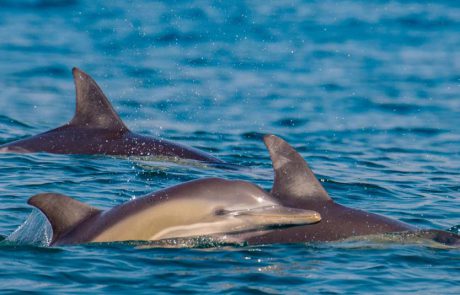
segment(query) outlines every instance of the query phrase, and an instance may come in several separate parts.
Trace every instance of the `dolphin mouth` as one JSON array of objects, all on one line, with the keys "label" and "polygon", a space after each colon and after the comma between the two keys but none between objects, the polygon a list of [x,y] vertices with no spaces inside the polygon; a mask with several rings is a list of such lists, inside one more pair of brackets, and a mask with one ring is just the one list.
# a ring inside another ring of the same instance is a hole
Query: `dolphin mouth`
[{"label": "dolphin mouth", "polygon": [[217,209],[214,214],[219,218],[188,225],[180,225],[166,229],[152,236],[149,240],[157,240],[181,238],[188,238],[200,236],[225,237],[224,240],[231,238],[241,242],[240,238],[235,238],[235,235],[258,235],[265,231],[287,227],[291,227],[307,225],[316,223],[321,220],[320,214],[316,211],[285,207],[278,205],[265,206],[247,209],[235,209],[231,210],[223,209]]},{"label": "dolphin mouth", "polygon": [[251,223],[255,223],[265,227],[274,227],[293,226],[313,224],[321,221],[321,214],[312,210],[307,210],[276,205],[272,206],[268,206],[249,209],[228,211],[227,214],[231,216],[250,219]]}]

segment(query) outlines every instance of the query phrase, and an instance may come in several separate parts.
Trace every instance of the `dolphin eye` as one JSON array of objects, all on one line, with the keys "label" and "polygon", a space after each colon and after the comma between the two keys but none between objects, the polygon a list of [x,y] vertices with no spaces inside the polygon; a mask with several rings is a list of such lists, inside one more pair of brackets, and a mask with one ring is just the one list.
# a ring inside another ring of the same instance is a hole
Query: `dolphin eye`
[{"label": "dolphin eye", "polygon": [[222,208],[217,208],[219,209],[216,209],[214,213],[216,216],[220,216],[228,214],[229,211]]}]

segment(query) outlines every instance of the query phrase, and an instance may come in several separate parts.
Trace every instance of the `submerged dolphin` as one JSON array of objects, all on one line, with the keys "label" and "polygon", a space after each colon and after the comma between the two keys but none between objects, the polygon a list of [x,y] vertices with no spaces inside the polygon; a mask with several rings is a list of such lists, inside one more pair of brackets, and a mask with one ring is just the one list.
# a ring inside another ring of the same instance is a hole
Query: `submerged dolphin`
[{"label": "submerged dolphin", "polygon": [[219,235],[244,233],[248,236],[259,231],[281,226],[292,226],[309,224],[318,222],[321,218],[317,212],[309,210],[297,209],[281,206],[263,190],[257,186],[243,181],[232,181],[215,178],[209,178],[184,183],[125,203],[106,211],[102,211],[63,195],[49,193],[36,195],[30,198],[27,202],[42,211],[50,222],[53,231],[53,235],[50,245],[76,244],[81,243],[138,240],[146,240],[153,241],[162,239],[188,237],[207,235]]},{"label": "submerged dolphin", "polygon": [[14,152],[18,153],[39,152],[44,152],[62,154],[96,154],[130,156],[158,156],[183,158],[215,163],[223,163],[222,161],[199,150],[161,139],[143,136],[131,132],[122,121],[96,82],[89,75],[74,67],[72,71],[76,88],[76,111],[72,120],[68,123],[55,129],[24,139],[5,144],[0,146],[0,152]]},{"label": "submerged dolphin", "polygon": [[460,236],[453,233],[437,230],[422,230],[408,224],[379,215],[347,207],[334,202],[317,179],[301,155],[286,142],[280,138],[273,135],[266,135],[263,140],[269,151],[272,161],[275,175],[271,195],[283,205],[289,207],[312,210],[319,212],[322,218],[321,222],[307,226],[301,226],[274,230],[258,236],[253,236],[248,239],[249,244],[310,242],[311,241],[335,241],[357,236],[371,235],[389,233],[409,233],[413,236],[430,239],[444,244],[460,246]]}]

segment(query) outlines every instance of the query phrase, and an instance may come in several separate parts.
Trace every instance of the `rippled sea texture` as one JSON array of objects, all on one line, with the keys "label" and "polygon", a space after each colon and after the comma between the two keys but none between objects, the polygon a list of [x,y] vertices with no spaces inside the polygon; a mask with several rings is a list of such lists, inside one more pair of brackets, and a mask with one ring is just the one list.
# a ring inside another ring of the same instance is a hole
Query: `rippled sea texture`
[{"label": "rippled sea texture", "polygon": [[409,292],[454,294],[460,292],[460,250],[435,249],[422,245],[362,241],[306,245],[279,245],[209,249],[139,249],[125,244],[93,245],[51,248],[27,245],[45,239],[44,220],[25,203],[32,194],[47,191],[61,192],[101,208],[107,208],[141,195],[188,180],[209,176],[246,179],[269,189],[273,179],[269,157],[260,139],[263,133],[276,133],[294,145],[309,162],[335,200],[345,205],[378,213],[422,227],[447,229],[460,224],[460,33],[460,6],[454,1],[434,1],[423,4],[412,1],[214,1],[128,1],[0,0],[0,144],[51,129],[69,120],[74,112],[74,91],[70,69],[76,65],[95,77],[130,129],[146,135],[159,136],[202,149],[229,162],[244,166],[237,170],[223,170],[150,161],[97,156],[31,155],[0,154],[0,235],[6,238],[23,224],[11,242],[3,241],[0,247],[0,289],[13,291],[68,292],[174,292],[179,294],[213,292],[249,292],[257,294],[341,293],[363,292],[398,293]]}]

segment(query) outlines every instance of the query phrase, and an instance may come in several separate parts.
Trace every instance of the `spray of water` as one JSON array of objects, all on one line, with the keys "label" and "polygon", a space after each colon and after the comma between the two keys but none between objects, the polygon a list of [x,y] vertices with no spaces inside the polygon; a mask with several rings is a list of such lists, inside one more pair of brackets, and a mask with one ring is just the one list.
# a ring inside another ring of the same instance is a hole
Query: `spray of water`
[{"label": "spray of water", "polygon": [[27,218],[24,223],[19,226],[15,231],[8,236],[5,240],[6,241],[20,245],[48,246],[51,242],[52,232],[51,226],[44,216],[37,210],[35,208]]}]

